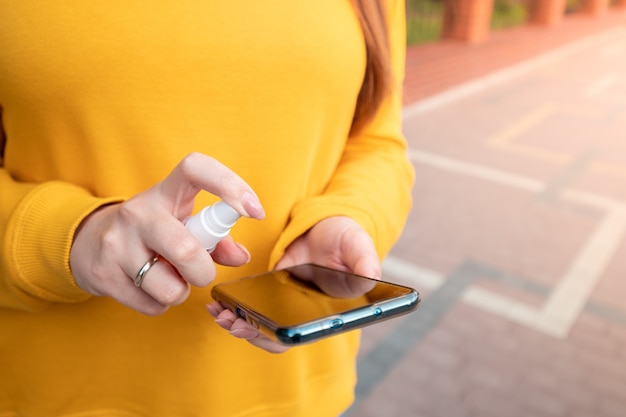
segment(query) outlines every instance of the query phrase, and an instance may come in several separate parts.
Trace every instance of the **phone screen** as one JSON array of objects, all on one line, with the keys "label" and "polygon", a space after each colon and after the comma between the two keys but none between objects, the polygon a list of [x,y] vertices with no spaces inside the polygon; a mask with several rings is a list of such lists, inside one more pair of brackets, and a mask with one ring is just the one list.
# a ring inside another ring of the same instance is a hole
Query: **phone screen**
[{"label": "phone screen", "polygon": [[363,326],[408,312],[417,307],[419,296],[415,290],[407,287],[363,277],[310,264],[305,264],[214,286],[213,296],[225,306],[278,341],[289,344],[302,343]]}]

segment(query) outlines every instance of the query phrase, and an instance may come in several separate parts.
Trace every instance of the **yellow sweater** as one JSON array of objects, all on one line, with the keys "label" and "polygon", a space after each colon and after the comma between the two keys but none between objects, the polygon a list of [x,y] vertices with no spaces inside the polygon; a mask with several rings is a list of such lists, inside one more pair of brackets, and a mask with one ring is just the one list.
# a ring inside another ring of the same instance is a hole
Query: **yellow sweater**
[{"label": "yellow sweater", "polygon": [[[276,263],[289,243],[322,218],[334,215],[351,215],[372,235],[382,258],[398,237],[408,213],[413,176],[401,130],[400,86],[404,61],[404,6],[402,1],[388,0],[397,89],[364,131],[348,138],[355,102],[363,77],[365,51],[360,27],[348,0],[201,1],[187,0],[167,2],[115,0],[106,2],[22,0],[0,2],[0,104],[6,141],[4,167],[0,168],[0,416],[211,416],[336,416],[350,404],[353,394],[358,333],[354,333],[272,355],[231,336],[217,326],[205,310],[211,288],[193,288],[189,300],[158,317],[143,316],[105,297],[91,297],[75,284],[69,268],[69,251],[74,230],[86,215],[100,205],[128,197],[163,179],[186,154],[195,151],[211,155],[241,175],[257,192],[268,214],[264,221],[241,219],[231,233],[252,252],[252,263],[240,268],[218,267],[218,282],[266,270]],[[197,210],[217,199],[203,192],[197,200]]]}]

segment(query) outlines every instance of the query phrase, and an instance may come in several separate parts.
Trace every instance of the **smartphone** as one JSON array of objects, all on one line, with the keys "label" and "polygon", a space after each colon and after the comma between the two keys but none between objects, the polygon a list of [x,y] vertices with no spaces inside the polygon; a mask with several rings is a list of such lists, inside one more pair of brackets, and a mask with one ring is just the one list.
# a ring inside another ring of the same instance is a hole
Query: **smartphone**
[{"label": "smartphone", "polygon": [[418,308],[420,300],[419,293],[413,288],[364,277],[312,264],[304,264],[291,267],[216,285],[212,290],[212,297],[226,308],[232,311],[272,339],[284,345],[293,346],[312,342],[323,338],[342,333],[405,314]]}]

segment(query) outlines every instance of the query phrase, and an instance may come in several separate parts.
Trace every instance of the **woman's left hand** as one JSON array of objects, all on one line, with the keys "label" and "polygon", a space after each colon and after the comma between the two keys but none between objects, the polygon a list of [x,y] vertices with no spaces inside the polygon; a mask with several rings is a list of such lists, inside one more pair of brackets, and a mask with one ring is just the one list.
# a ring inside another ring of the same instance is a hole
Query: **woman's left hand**
[{"label": "woman's left hand", "polygon": [[[367,233],[357,222],[350,218],[341,216],[337,216],[322,220],[292,243],[276,266],[277,270],[300,264],[312,263],[364,276],[378,279],[381,275],[381,265],[373,241]],[[270,339],[245,321],[223,307],[220,303],[214,302],[208,306],[208,310],[216,319],[216,323],[236,337],[248,340],[252,344],[273,353],[285,352],[288,348]],[[361,287],[350,287],[355,291],[354,296],[360,295],[371,289],[371,284]]]}]

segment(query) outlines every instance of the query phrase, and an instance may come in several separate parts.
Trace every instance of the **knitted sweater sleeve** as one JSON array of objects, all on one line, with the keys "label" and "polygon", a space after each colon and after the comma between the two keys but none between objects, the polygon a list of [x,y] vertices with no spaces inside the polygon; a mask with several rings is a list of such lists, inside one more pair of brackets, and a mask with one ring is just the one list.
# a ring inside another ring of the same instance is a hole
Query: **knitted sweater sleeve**
[{"label": "knitted sweater sleeve", "polygon": [[35,184],[20,182],[13,178],[5,168],[0,167],[0,307],[32,311],[41,310],[51,302],[78,302],[90,296],[81,290],[74,281],[69,264],[69,255],[74,233],[82,219],[98,207],[116,199],[103,199],[95,197],[85,190],[72,184],[56,181]]},{"label": "knitted sweater sleeve", "polygon": [[381,258],[388,252],[401,233],[411,206],[411,190],[414,179],[414,171],[407,154],[407,143],[402,132],[402,83],[404,76],[405,54],[405,13],[402,1],[390,1],[388,12],[392,65],[395,83],[392,94],[383,102],[374,118],[357,134],[348,139],[341,161],[324,193],[301,201],[293,208],[290,221],[273,250],[270,260],[271,267],[279,261],[290,243],[322,219],[337,215],[348,216],[357,221],[372,237]]}]

